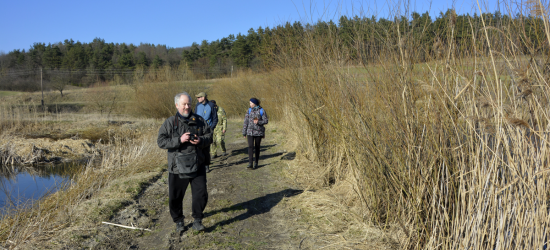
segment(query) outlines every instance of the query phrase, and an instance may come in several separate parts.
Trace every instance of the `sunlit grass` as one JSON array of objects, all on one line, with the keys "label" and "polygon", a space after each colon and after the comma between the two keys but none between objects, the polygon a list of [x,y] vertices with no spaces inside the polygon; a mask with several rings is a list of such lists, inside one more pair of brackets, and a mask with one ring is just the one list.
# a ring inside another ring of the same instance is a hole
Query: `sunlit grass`
[{"label": "sunlit grass", "polygon": [[21,92],[11,91],[0,91],[0,97],[4,96],[8,96],[19,95],[21,94]]}]

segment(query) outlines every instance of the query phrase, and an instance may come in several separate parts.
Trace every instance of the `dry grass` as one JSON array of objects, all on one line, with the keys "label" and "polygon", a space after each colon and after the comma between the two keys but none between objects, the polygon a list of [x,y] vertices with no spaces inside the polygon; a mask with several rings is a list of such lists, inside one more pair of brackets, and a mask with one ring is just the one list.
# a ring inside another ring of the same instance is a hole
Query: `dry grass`
[{"label": "dry grass", "polygon": [[[0,222],[0,238],[2,242],[6,242],[8,248],[17,248],[17,246],[31,242],[38,243],[58,233],[63,229],[87,230],[103,220],[108,220],[115,212],[136,195],[140,193],[144,183],[155,176],[164,166],[158,163],[163,161],[165,155],[156,145],[155,141],[158,123],[149,121],[149,123],[145,122],[128,129],[126,133],[119,131],[103,153],[97,158],[101,161],[95,165],[92,160],[72,181],[70,186],[38,201],[27,209],[19,209],[2,215]],[[134,139],[127,133],[132,133],[139,129],[142,136]]]},{"label": "dry grass", "polygon": [[[315,227],[325,233],[347,232],[349,228],[339,222],[337,214],[347,214],[340,220],[348,222],[350,229],[357,225],[365,230],[370,224],[380,228],[399,229],[398,248],[413,249],[537,249],[545,245],[550,218],[548,214],[548,176],[549,90],[547,70],[538,56],[525,60],[526,55],[519,51],[500,46],[503,50],[467,58],[459,58],[449,51],[443,51],[446,59],[416,65],[402,55],[416,57],[415,47],[407,43],[382,48],[374,52],[361,51],[360,41],[356,48],[359,53],[378,53],[380,61],[376,68],[365,67],[363,72],[358,72],[341,61],[351,52],[345,50],[336,36],[320,40],[306,34],[298,51],[280,55],[280,69],[272,74],[284,94],[277,97],[277,105],[283,106],[282,120],[287,124],[289,137],[294,140],[300,161],[299,169],[293,168],[292,176],[313,189],[323,190],[325,199],[317,196],[314,202],[308,202],[309,194],[303,205],[313,213],[312,218],[327,218],[330,225]],[[478,39],[491,43],[494,39],[487,38],[483,28]],[[506,34],[507,39],[517,39],[518,34]],[[479,44],[476,51],[487,51],[483,44]]]},{"label": "dry grass", "polygon": [[[3,160],[27,162],[31,160],[40,160],[34,149],[48,148],[51,153],[55,153],[58,149],[64,157],[78,152],[78,146],[66,144],[84,142],[88,145],[93,142],[97,151],[88,153],[87,157],[94,157],[85,168],[76,173],[66,188],[24,206],[16,208],[6,208],[0,219],[0,241],[3,247],[14,249],[30,243],[37,244],[70,228],[74,230],[86,230],[107,219],[142,190],[144,184],[164,169],[165,153],[156,146],[156,133],[161,121],[146,119],[139,119],[119,114],[115,116],[98,113],[89,113],[97,103],[91,102],[79,112],[66,112],[56,113],[44,112],[32,101],[41,95],[34,93],[12,98],[1,106],[0,113],[2,130],[0,148],[0,156]],[[86,102],[97,91],[122,96],[133,90],[124,86],[102,86],[89,89],[74,89],[65,95],[65,101],[71,103],[77,100]],[[45,136],[55,139],[25,139],[21,136],[29,137],[38,136]],[[116,110],[124,109],[123,104],[117,103]],[[10,167],[4,163],[2,171],[9,171]],[[61,152],[67,148],[63,145],[69,145],[71,152]],[[29,154],[23,153],[24,149],[33,151]],[[59,140],[68,136],[73,139]]]},{"label": "dry grass", "polygon": [[282,94],[279,89],[277,79],[270,74],[256,74],[249,71],[240,71],[235,74],[237,77],[231,78],[219,79],[211,89],[210,99],[215,100],[219,106],[223,107],[229,117],[236,117],[243,118],[249,107],[249,100],[253,97],[257,98],[261,101],[261,105],[266,111],[271,119],[278,119],[282,112],[283,107],[279,105],[279,98]]},{"label": "dry grass", "polygon": [[203,81],[183,81],[177,82],[173,81],[171,82],[149,82],[140,84],[136,87],[135,96],[135,100],[132,104],[132,108],[129,110],[135,115],[143,117],[164,118],[175,115],[175,109],[174,96],[178,93],[185,92],[189,93],[192,97],[200,92],[208,92],[212,83]]}]

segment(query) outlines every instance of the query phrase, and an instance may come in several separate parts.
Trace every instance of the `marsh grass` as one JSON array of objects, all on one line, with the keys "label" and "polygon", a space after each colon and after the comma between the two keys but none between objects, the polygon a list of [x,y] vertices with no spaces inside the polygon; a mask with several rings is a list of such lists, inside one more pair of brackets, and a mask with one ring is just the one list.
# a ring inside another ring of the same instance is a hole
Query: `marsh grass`
[{"label": "marsh grass", "polygon": [[19,209],[3,214],[0,220],[0,240],[6,243],[5,247],[14,248],[25,243],[37,244],[51,236],[60,233],[62,229],[71,228],[78,231],[85,231],[97,223],[108,219],[121,208],[139,194],[147,182],[157,174],[164,167],[157,163],[162,160],[164,155],[154,142],[154,135],[156,131],[150,129],[153,124],[142,124],[144,130],[143,135],[135,139],[119,131],[110,143],[108,148],[98,158],[99,162],[89,161],[88,165],[72,180],[71,185],[29,205],[27,209]]},{"label": "marsh grass", "polygon": [[[372,225],[385,230],[395,230],[399,247],[406,249],[542,249],[546,244],[550,218],[548,214],[548,172],[549,95],[548,74],[542,55],[513,49],[515,43],[522,43],[521,34],[510,33],[509,26],[521,24],[507,22],[500,27],[489,27],[504,35],[504,43],[482,27],[472,27],[477,43],[466,51],[456,51],[451,43],[441,46],[426,63],[413,63],[418,58],[425,58],[424,52],[415,47],[414,38],[400,43],[398,34],[405,35],[396,24],[387,29],[397,35],[394,42],[391,37],[375,51],[364,51],[360,31],[369,27],[354,27],[357,46],[351,51],[342,46],[335,29],[322,40],[307,31],[298,45],[279,40],[281,54],[277,59],[280,67],[274,71],[269,82],[276,82],[276,105],[280,106],[288,134],[295,141],[299,163],[293,177],[313,189],[323,189],[330,198],[323,203],[303,204],[307,209],[315,213],[315,218],[338,219],[319,206],[333,207],[344,215],[341,220],[365,225],[362,230]],[[379,60],[359,68],[344,61],[352,53],[367,54]],[[337,223],[329,223],[326,228],[320,227],[320,231],[329,234],[351,228]],[[451,31],[446,41],[453,43]],[[544,36],[542,43],[548,43],[550,39]],[[448,30],[453,31],[452,21]]]},{"label": "marsh grass", "polygon": [[[76,230],[75,235],[87,230],[103,220],[107,220],[118,210],[130,202],[145,187],[147,182],[164,168],[159,164],[165,156],[155,143],[158,121],[149,119],[138,119],[122,114],[111,116],[92,111],[96,109],[91,105],[81,112],[47,112],[35,104],[36,94],[17,97],[0,106],[2,132],[1,136],[18,136],[23,138],[36,136],[50,138],[54,140],[68,137],[90,139],[101,148],[96,156],[82,169],[71,173],[71,181],[63,188],[56,192],[50,193],[38,200],[34,200],[20,206],[6,207],[0,218],[0,241],[5,248],[13,248],[34,246],[55,235],[65,234],[69,228]],[[63,101],[68,102],[82,101],[86,102],[91,94],[85,89],[74,89],[67,92]],[[6,164],[14,154],[0,149],[0,157],[2,157],[2,172],[14,170],[11,164]],[[125,86],[107,86],[98,87],[102,91],[122,93],[133,93],[132,89]],[[27,167],[31,173],[38,174],[31,170],[35,168]],[[0,145],[8,150],[10,145]],[[120,108],[122,102],[115,104]]]}]

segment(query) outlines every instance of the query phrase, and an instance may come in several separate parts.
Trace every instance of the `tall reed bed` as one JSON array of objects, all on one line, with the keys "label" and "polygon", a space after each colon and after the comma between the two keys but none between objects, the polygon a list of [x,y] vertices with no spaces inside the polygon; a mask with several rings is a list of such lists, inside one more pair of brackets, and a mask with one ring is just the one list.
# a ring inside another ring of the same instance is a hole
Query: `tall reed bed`
[{"label": "tall reed bed", "polygon": [[48,118],[45,118],[47,112],[38,105],[31,103],[24,102],[20,100],[0,105],[0,134],[9,132],[15,130],[19,130],[30,126],[31,127],[43,121],[48,120],[54,119],[57,117],[48,115]]},{"label": "tall reed bed", "polygon": [[[425,52],[415,46],[414,39],[403,39],[406,35],[397,23],[386,30],[398,34],[374,51],[364,51],[360,32],[369,27],[354,26],[356,46],[351,50],[345,49],[336,34],[339,30],[329,30],[323,40],[307,32],[299,43],[289,43],[282,37],[279,41],[281,54],[278,58],[280,69],[274,73],[278,82],[276,93],[283,93],[276,104],[281,105],[284,119],[303,159],[309,160],[308,171],[315,176],[312,185],[336,188],[352,183],[342,202],[360,212],[345,214],[362,222],[372,222],[381,227],[397,225],[402,233],[401,246],[408,249],[543,249],[546,245],[550,220],[548,204],[550,179],[549,156],[549,99],[548,70],[542,54],[532,54],[514,49],[517,42],[525,42],[521,34],[511,33],[507,27],[471,27],[474,41],[470,50],[456,53],[451,31],[446,45],[438,48],[441,53],[424,63],[415,64],[416,58],[425,58]],[[345,60],[351,53],[375,55],[379,61],[368,65],[348,65]],[[490,29],[499,31],[503,39],[494,39],[486,32]],[[452,13],[448,30],[453,31]],[[420,28],[406,32],[423,32]],[[493,49],[498,41],[499,52]]]}]

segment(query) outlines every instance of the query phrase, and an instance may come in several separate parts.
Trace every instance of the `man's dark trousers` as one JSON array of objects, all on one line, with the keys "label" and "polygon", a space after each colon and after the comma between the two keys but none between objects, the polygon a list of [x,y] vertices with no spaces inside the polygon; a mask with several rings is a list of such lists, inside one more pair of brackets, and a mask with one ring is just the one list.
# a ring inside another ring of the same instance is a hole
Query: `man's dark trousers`
[{"label": "man's dark trousers", "polygon": [[199,175],[193,178],[180,178],[178,174],[169,173],[169,207],[171,216],[176,224],[184,220],[183,211],[183,204],[182,204],[186,190],[189,184],[191,184],[192,198],[192,217],[196,219],[202,219],[204,216],[203,212],[206,206],[208,200],[208,196],[206,182],[206,175],[205,167],[199,168]]}]

